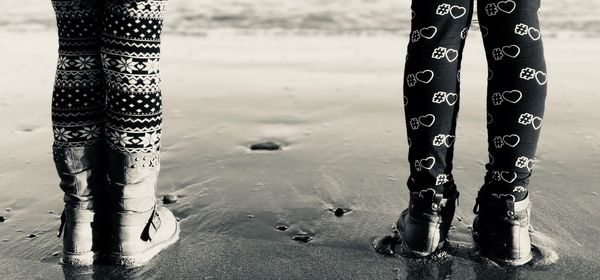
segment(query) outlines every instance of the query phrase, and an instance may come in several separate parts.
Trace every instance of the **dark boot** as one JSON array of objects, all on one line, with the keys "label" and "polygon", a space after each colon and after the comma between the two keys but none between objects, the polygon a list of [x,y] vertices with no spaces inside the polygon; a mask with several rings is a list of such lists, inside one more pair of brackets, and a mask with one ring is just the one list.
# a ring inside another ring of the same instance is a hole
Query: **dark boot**
[{"label": "dark boot", "polygon": [[428,189],[420,192],[412,192],[411,195],[408,209],[403,211],[396,225],[396,231],[402,242],[400,251],[402,255],[410,257],[425,257],[442,248],[446,241],[450,226],[453,219],[459,195],[458,191],[452,191],[445,195],[437,193],[432,189]]},{"label": "dark boot", "polygon": [[106,247],[108,239],[106,208],[107,204],[107,176],[105,167],[104,148],[102,144],[93,146],[66,148],[53,148],[53,156],[58,174],[61,180],[60,186],[64,193],[65,206],[61,218],[61,224],[57,235],[63,239],[63,255],[60,262],[68,265],[81,266],[92,265]]},{"label": "dark boot", "polygon": [[531,204],[528,196],[523,201],[515,202],[515,197],[511,195],[505,195],[500,198],[485,198],[480,193],[473,212],[478,215],[474,218],[473,231],[473,237],[479,248],[482,255],[501,265],[520,266],[532,260],[529,230]]},{"label": "dark boot", "polygon": [[110,166],[108,171],[110,183],[109,190],[111,194],[111,218],[113,243],[109,257],[110,263],[131,267],[141,266],[145,264],[162,250],[178,240],[180,231],[179,224],[171,211],[164,207],[157,205],[155,195],[157,180],[160,167],[159,158],[159,153],[140,153],[128,154],[112,150],[109,150],[108,154]]}]

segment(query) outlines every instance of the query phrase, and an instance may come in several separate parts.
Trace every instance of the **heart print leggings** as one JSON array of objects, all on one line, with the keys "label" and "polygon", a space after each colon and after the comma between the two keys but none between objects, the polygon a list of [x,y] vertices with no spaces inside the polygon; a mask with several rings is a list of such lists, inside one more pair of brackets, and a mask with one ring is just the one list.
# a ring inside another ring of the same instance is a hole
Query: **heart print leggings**
[{"label": "heart print leggings", "polygon": [[[546,69],[538,17],[541,0],[477,0],[477,9],[488,65],[487,118],[489,161],[486,165],[487,172],[481,193],[494,198],[511,193],[518,201],[526,197],[543,116],[547,85]],[[474,0],[412,0],[412,24],[405,71],[404,99],[409,145],[410,176],[408,180],[408,188],[413,192],[431,188],[441,193],[453,185],[452,166],[457,118],[460,95],[460,71],[464,45],[471,22],[474,5]]]}]

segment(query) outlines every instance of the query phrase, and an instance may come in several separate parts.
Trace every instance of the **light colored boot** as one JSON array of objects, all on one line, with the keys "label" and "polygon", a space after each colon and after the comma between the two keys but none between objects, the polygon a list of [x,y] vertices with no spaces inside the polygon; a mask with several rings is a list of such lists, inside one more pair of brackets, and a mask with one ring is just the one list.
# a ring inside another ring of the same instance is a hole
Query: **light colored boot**
[{"label": "light colored boot", "polygon": [[411,257],[425,257],[440,249],[444,246],[454,216],[459,194],[456,190],[445,197],[432,189],[428,189],[420,192],[413,192],[411,195],[408,209],[404,210],[396,225],[396,232],[399,238],[402,240],[400,253],[404,256]]},{"label": "light colored boot", "polygon": [[109,231],[106,230],[107,212],[105,208],[107,204],[107,194],[105,193],[107,185],[107,176],[105,167],[104,148],[102,144],[93,146],[66,148],[53,148],[53,156],[58,174],[61,180],[59,185],[64,192],[64,210],[61,216],[61,224],[57,236],[63,238],[63,255],[60,262],[68,265],[81,266],[92,265],[106,247]]},{"label": "light colored boot", "polygon": [[480,195],[475,206],[474,211],[477,215],[474,220],[472,233],[474,240],[477,244],[482,255],[501,265],[515,266],[519,266],[528,262],[532,259],[529,229],[530,220],[531,204],[528,195],[524,200],[516,202],[514,195],[505,195],[501,198],[497,199],[485,199]]},{"label": "light colored boot", "polygon": [[178,240],[180,229],[179,224],[171,211],[164,207],[157,204],[155,196],[157,180],[160,167],[159,153],[134,153],[130,154],[109,150],[108,152],[109,166],[108,171],[110,184],[109,191],[111,195],[111,212],[112,244],[109,256],[109,261],[114,264],[130,267],[136,267],[144,265],[161,251]]}]

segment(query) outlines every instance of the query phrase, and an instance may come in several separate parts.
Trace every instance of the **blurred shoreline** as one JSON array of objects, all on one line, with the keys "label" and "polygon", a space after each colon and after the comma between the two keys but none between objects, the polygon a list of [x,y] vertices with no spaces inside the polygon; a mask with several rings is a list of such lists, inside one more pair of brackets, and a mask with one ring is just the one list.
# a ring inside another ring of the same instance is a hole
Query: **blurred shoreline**
[{"label": "blurred shoreline", "polygon": [[[311,0],[301,1],[279,0],[223,0],[219,1],[197,0],[171,0],[167,8],[164,33],[191,36],[208,36],[225,32],[241,35],[245,34],[250,35],[258,34],[267,35],[323,35],[327,36],[346,35],[398,35],[405,36],[410,31],[410,1],[386,0]],[[574,38],[600,38],[600,1],[572,0],[544,0],[540,12],[542,25],[541,29],[545,37]],[[55,21],[50,0],[43,1],[35,0],[3,0],[0,4],[0,31],[9,32],[54,31]],[[477,28],[475,15],[473,28]]]}]

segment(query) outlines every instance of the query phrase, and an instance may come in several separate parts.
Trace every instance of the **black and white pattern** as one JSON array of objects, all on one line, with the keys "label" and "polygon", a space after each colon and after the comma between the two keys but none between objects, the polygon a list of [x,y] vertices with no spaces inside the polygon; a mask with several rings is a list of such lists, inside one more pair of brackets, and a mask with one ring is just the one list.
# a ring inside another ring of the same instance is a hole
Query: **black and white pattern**
[{"label": "black and white pattern", "polygon": [[160,39],[163,17],[166,1],[148,0],[54,0],[53,4],[56,12],[60,42],[59,56],[53,102],[53,119],[55,146],[62,147],[87,146],[104,140],[112,148],[125,153],[153,152],[158,150],[161,136],[162,112],[159,65],[160,49]]},{"label": "black and white pattern", "polygon": [[[537,13],[541,0],[478,0],[478,14],[489,66],[488,85],[488,124],[489,162],[486,166],[488,171],[483,189],[491,194],[512,194],[519,198],[526,196],[528,180],[532,171],[536,147],[542,122],[547,83],[547,77]],[[412,192],[431,188],[442,191],[445,183],[452,181],[452,160],[460,93],[460,68],[463,48],[473,13],[474,0],[438,0],[432,1],[412,0],[412,25],[405,72],[405,89],[404,100],[409,142],[409,158],[412,173],[407,183]]]}]

